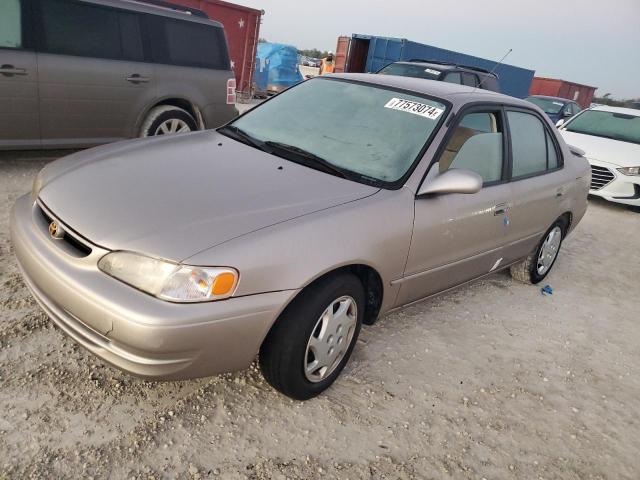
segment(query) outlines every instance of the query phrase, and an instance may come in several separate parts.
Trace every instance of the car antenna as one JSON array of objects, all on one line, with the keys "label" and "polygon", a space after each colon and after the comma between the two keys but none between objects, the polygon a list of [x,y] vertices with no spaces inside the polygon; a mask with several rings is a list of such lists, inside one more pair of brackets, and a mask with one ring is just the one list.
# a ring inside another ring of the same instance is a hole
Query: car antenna
[{"label": "car antenna", "polygon": [[[506,58],[512,51],[514,49],[510,48],[502,58],[497,62],[489,73],[490,74],[494,74],[495,71],[498,67]],[[474,88],[474,91],[482,86],[484,82],[488,77],[489,76],[485,76],[481,82]]]}]

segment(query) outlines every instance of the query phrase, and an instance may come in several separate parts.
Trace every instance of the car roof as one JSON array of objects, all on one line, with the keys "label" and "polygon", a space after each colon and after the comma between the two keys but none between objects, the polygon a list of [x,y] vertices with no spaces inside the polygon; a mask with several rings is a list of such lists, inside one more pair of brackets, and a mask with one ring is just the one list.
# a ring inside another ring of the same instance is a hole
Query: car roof
[{"label": "car roof", "polygon": [[588,110],[597,111],[601,111],[614,113],[618,113],[640,117],[640,110],[630,108],[618,107],[603,105],[591,108]]},{"label": "car roof", "polygon": [[[158,4],[148,3],[143,0],[81,0],[84,2],[99,5],[112,7],[136,12],[145,13],[167,17],[209,25],[213,25],[222,28],[222,24],[214,20],[191,13],[183,7],[177,5],[173,8],[167,6],[163,6],[160,1]],[[192,10],[197,11],[197,9]]]},{"label": "car roof", "polygon": [[328,78],[342,79],[362,82],[370,84],[407,90],[444,99],[457,106],[472,102],[500,103],[530,109],[538,109],[531,103],[520,99],[484,89],[465,86],[441,81],[410,77],[389,75],[364,74],[358,73],[329,74]]},{"label": "car roof", "polygon": [[531,95],[525,98],[538,98],[545,99],[562,102],[565,103],[576,103],[575,101],[570,99],[559,97],[552,96],[536,95]]}]

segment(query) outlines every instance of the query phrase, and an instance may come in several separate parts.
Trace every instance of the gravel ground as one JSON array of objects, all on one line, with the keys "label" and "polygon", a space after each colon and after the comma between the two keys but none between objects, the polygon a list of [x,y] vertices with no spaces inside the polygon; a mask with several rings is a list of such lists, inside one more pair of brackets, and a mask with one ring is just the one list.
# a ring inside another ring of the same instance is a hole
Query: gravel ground
[{"label": "gravel ground", "polygon": [[587,215],[566,243],[548,282],[555,289],[552,296],[541,296],[539,288],[517,284],[505,272],[383,318],[376,326],[365,328],[345,373],[325,395],[304,403],[292,401],[272,391],[254,366],[247,371],[189,382],[149,383],[117,371],[74,344],[47,320],[29,295],[20,278],[9,241],[8,220],[10,206],[19,195],[29,191],[34,174],[57,153],[0,154],[0,478],[283,478],[640,479],[640,322],[637,308],[640,289],[640,214],[599,201],[591,201]]}]

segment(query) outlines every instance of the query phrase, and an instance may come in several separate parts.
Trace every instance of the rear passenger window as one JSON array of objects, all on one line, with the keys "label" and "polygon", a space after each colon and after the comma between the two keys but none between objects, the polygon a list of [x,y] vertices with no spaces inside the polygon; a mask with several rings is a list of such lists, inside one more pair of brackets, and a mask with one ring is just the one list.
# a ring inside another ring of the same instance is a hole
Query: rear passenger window
[{"label": "rear passenger window", "polygon": [[477,84],[477,79],[476,75],[468,73],[462,73],[462,84],[466,86],[476,87],[478,83]]},{"label": "rear passenger window", "polygon": [[439,169],[441,173],[451,168],[467,169],[476,172],[482,177],[485,184],[500,181],[502,177],[503,161],[503,130],[500,120],[500,112],[478,112],[465,115],[455,130],[439,160]]},{"label": "rear passenger window", "polygon": [[164,63],[176,65],[220,69],[226,69],[230,67],[226,53],[224,36],[222,29],[197,23],[169,20],[164,20],[164,38],[167,52],[161,52],[159,60]]},{"label": "rear passenger window", "polygon": [[22,25],[21,4],[20,0],[2,0],[0,3],[0,47],[7,48],[22,48]]},{"label": "rear passenger window", "polygon": [[41,49],[50,53],[88,57],[114,59],[143,60],[142,44],[137,15],[131,13],[65,0],[47,0],[40,2],[43,33]]},{"label": "rear passenger window", "polygon": [[450,73],[445,76],[444,80],[445,82],[457,84],[461,84],[461,77],[460,73],[456,72],[452,73]]},{"label": "rear passenger window", "polygon": [[542,121],[532,114],[511,111],[507,113],[511,137],[513,164],[512,176],[515,178],[544,172],[558,166],[558,160],[555,145],[550,135],[543,125]]}]

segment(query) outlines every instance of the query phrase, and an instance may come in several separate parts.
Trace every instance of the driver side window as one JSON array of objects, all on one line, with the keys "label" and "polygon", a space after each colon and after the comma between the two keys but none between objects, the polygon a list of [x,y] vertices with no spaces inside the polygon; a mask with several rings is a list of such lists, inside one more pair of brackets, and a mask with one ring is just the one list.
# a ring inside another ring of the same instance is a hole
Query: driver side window
[{"label": "driver side window", "polygon": [[475,112],[466,114],[456,128],[439,160],[439,169],[440,173],[452,168],[466,169],[476,172],[482,177],[484,184],[500,181],[502,177],[503,165],[503,128],[500,112]]}]

